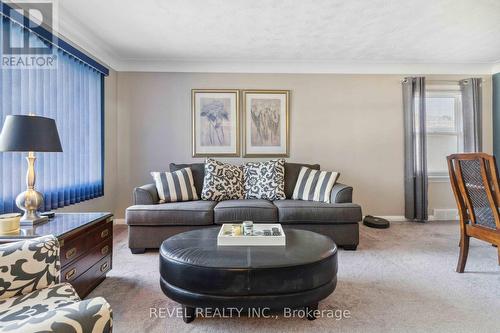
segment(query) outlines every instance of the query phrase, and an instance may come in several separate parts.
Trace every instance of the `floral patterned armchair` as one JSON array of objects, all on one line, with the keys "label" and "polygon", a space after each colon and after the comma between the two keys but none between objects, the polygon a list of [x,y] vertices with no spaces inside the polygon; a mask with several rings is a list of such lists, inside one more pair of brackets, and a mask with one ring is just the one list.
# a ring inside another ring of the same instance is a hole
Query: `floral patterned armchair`
[{"label": "floral patterned armchair", "polygon": [[111,332],[112,316],[110,305],[101,297],[85,300],[81,300],[70,283],[59,283],[60,266],[59,255],[59,244],[55,236],[45,236],[25,241],[0,245],[0,332],[32,333],[37,332],[54,332],[58,333],[75,332],[90,333]]}]

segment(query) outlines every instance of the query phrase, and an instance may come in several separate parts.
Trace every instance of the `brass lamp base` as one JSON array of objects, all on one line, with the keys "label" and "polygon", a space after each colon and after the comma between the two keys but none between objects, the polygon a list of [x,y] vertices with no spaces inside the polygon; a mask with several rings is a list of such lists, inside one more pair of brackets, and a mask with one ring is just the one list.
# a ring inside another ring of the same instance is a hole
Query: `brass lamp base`
[{"label": "brass lamp base", "polygon": [[16,199],[16,204],[24,213],[20,220],[21,225],[33,225],[42,222],[47,221],[49,217],[40,216],[38,209],[42,206],[44,201],[43,196],[41,193],[33,189],[29,189],[19,194]]},{"label": "brass lamp base", "polygon": [[40,216],[38,210],[43,204],[44,200],[43,195],[39,192],[35,190],[35,167],[34,169],[36,158],[34,152],[29,152],[26,158],[28,165],[27,173],[26,178],[27,186],[27,190],[18,195],[16,199],[16,204],[20,209],[24,211],[24,215],[20,219],[21,225],[28,225],[28,226],[43,222],[48,220],[48,217],[44,217]]}]

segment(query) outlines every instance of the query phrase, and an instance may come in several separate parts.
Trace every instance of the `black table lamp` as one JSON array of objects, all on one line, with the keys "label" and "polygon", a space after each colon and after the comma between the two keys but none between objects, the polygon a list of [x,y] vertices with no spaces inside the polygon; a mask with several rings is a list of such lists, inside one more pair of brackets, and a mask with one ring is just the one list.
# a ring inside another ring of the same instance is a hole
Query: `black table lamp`
[{"label": "black table lamp", "polygon": [[26,175],[27,190],[17,196],[16,203],[19,208],[25,212],[21,219],[21,224],[35,224],[48,219],[40,216],[38,210],[43,204],[43,195],[35,190],[35,172],[34,167],[36,158],[34,152],[62,152],[62,149],[56,125],[54,119],[37,116],[27,115],[8,115],[5,120],[2,131],[0,134],[0,152],[28,152],[27,160],[28,164],[27,177]]}]

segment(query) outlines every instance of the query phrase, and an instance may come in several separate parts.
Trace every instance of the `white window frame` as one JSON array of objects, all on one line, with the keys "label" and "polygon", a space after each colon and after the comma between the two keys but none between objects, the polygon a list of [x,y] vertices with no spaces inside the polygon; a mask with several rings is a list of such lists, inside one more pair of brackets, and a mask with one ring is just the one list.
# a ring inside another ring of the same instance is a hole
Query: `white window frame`
[{"label": "white window frame", "polygon": [[[455,101],[454,120],[455,118],[455,131],[440,131],[430,130],[426,126],[426,137],[434,135],[435,136],[457,136],[458,146],[458,152],[462,152],[464,145],[463,123],[462,114],[462,99],[461,92],[458,86],[456,87],[428,87],[426,94],[426,98],[440,98],[438,97],[447,98],[453,97]],[[449,177],[448,171],[435,171],[433,172],[428,170],[428,176],[429,180],[437,182],[443,181],[448,181]]]}]

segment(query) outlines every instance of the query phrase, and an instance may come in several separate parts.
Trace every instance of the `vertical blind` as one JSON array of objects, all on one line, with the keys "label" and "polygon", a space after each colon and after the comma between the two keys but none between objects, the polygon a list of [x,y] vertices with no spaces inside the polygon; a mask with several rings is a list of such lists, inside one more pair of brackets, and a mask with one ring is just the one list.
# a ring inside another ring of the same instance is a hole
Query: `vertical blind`
[{"label": "vertical blind", "polygon": [[[55,119],[61,140],[63,153],[38,153],[36,165],[36,189],[44,195],[44,203],[43,210],[50,210],[98,197],[103,195],[103,86],[104,78],[102,73],[59,48],[56,48],[57,65],[53,69],[30,68],[10,68],[3,66],[1,70],[0,91],[0,127],[4,123],[6,116],[12,114],[33,114]],[[26,189],[25,176],[27,167],[24,153],[0,152],[0,213],[4,213],[18,211],[14,201],[18,194]],[[11,37],[22,43],[23,36],[29,35],[30,45],[44,42],[34,33],[6,17],[2,16],[2,30],[10,25]]]}]

